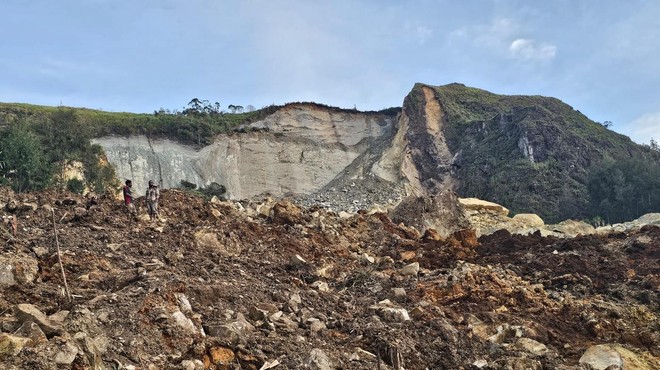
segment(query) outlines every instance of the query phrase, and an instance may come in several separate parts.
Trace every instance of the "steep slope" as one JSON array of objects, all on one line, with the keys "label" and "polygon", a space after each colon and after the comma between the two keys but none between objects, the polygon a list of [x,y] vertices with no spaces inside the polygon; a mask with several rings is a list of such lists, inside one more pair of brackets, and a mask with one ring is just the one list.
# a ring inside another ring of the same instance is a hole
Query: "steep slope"
[{"label": "steep slope", "polygon": [[311,104],[291,104],[278,110],[264,119],[240,128],[241,132],[217,136],[213,143],[200,149],[168,140],[151,140],[145,136],[129,137],[106,136],[94,140],[103,147],[109,159],[116,167],[119,178],[131,178],[138,189],[145,188],[147,179],[155,179],[167,188],[176,187],[184,180],[203,186],[216,182],[227,186],[229,198],[241,199],[267,193],[277,196],[288,194],[309,194],[320,190],[377,141],[388,141],[393,131],[393,118],[383,114],[346,111],[329,109]]},{"label": "steep slope", "polygon": [[426,189],[436,188],[438,183],[451,184],[447,177],[455,179],[454,188],[461,196],[485,199],[506,205],[515,213],[537,213],[547,221],[554,222],[564,219],[586,217],[588,196],[586,183],[589,170],[609,159],[620,161],[627,158],[650,157],[649,150],[632,142],[629,138],[606,129],[557,99],[538,96],[508,96],[495,94],[458,84],[452,84],[439,87],[417,84],[405,100],[403,111],[409,116],[411,128],[422,127],[421,134],[415,135],[412,128],[408,142],[420,180]]}]

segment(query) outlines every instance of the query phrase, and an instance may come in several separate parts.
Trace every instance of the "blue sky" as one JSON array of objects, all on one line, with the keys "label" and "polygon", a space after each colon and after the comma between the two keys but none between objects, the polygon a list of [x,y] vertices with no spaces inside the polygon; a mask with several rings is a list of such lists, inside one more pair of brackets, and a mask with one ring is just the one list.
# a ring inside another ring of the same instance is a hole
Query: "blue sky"
[{"label": "blue sky", "polygon": [[543,1],[521,0],[420,0],[416,1],[354,0],[240,0],[1,0],[0,5],[0,101],[96,108],[112,111],[151,112],[159,108],[182,108],[192,97],[228,104],[259,107],[293,101],[314,101],[330,105],[365,110],[399,106],[416,81],[436,85],[458,82],[503,94],[532,94],[558,97],[596,121],[613,121],[613,129],[641,143],[660,138],[660,0],[565,0]]}]

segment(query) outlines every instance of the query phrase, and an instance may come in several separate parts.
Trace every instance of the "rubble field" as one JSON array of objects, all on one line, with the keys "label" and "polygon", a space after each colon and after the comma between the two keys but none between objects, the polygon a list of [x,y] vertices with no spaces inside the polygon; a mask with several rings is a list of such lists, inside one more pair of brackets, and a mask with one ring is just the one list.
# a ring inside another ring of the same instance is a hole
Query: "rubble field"
[{"label": "rubble field", "polygon": [[[403,224],[394,224],[385,213],[342,215],[314,206],[303,208],[288,201],[236,202],[210,201],[178,190],[162,190],[160,222],[151,223],[142,204],[139,220],[129,220],[120,201],[110,198],[90,198],[53,191],[17,195],[5,188],[0,189],[0,248],[0,369],[322,369],[660,369],[660,226],[646,226],[637,231],[562,239],[534,234],[527,236],[513,235],[503,230],[478,238],[473,230],[462,230],[446,238],[431,230],[422,233]],[[66,277],[65,286],[58,256]]]}]

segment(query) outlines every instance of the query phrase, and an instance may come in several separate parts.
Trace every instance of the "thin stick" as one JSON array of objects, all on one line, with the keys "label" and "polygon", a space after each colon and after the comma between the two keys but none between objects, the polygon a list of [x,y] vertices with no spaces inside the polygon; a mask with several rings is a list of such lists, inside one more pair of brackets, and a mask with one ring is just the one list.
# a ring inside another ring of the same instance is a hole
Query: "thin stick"
[{"label": "thin stick", "polygon": [[64,282],[65,292],[70,303],[72,301],[72,297],[69,291],[64,268],[62,263],[60,249],[55,220],[55,214],[54,209],[51,209],[52,215],[53,225],[57,251],[58,260]]}]

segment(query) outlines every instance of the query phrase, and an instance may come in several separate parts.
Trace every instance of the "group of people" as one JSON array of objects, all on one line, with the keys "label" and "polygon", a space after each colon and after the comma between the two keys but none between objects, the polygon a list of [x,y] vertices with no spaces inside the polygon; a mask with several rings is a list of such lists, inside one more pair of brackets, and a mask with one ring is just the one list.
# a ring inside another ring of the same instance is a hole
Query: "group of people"
[{"label": "group of people", "polygon": [[[145,198],[148,213],[151,221],[158,220],[158,203],[160,196],[159,187],[151,180],[149,180]],[[131,189],[132,189],[132,180],[126,180],[123,189],[124,200],[129,217],[137,218],[137,211]]]}]

